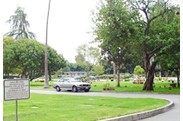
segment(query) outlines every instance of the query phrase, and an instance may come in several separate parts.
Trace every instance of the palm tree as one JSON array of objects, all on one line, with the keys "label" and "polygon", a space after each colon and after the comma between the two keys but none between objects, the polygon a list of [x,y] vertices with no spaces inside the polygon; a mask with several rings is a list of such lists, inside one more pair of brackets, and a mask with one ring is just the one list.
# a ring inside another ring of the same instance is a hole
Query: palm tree
[{"label": "palm tree", "polygon": [[50,8],[51,0],[49,0],[48,7],[47,17],[46,30],[46,35],[45,48],[45,79],[44,88],[49,88],[48,77],[48,48],[47,44],[48,34],[48,26],[49,16]]},{"label": "palm tree", "polygon": [[10,16],[9,20],[7,22],[11,24],[11,28],[10,26],[11,31],[5,34],[4,36],[10,36],[16,39],[25,38],[31,39],[35,39],[36,37],[34,33],[29,31],[28,27],[30,26],[29,22],[26,20],[27,16],[28,15],[24,13],[24,9],[20,7],[18,7],[15,12],[15,14]]}]

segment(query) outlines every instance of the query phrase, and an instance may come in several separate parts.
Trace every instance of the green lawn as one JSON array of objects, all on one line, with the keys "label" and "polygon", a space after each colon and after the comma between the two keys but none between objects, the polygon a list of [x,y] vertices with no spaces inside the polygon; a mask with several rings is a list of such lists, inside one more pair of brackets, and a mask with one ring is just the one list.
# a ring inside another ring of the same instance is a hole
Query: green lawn
[{"label": "green lawn", "polygon": [[[103,91],[104,85],[109,84],[109,86],[115,87],[115,90],[111,90],[111,91],[124,92],[144,92],[146,91],[142,91],[143,85],[144,84],[134,84],[131,82],[127,82],[123,81],[122,83],[121,81],[121,87],[116,87],[117,82],[92,82],[92,86],[91,91]],[[154,84],[155,88],[154,86],[154,91],[151,92],[162,93],[167,93],[176,94],[180,94],[180,88],[177,87],[170,90],[169,87],[171,82],[165,81],[167,82],[156,82],[155,80]],[[32,88],[43,88],[44,82],[32,82],[30,83],[31,87]],[[49,82],[51,89],[53,89],[52,86],[54,81],[51,81]]]},{"label": "green lawn", "polygon": [[[35,94],[31,94],[31,95],[30,99],[26,100],[19,100],[18,103],[19,107],[18,111],[19,117],[19,121],[95,121],[100,119],[104,119],[112,117],[119,116],[152,109],[160,107],[166,105],[168,102],[165,100],[160,99],[144,98],[118,98],[102,97],[80,96],[58,95],[51,95]],[[4,121],[14,121],[15,119],[15,101],[5,101],[3,106],[3,110],[4,114],[3,115]]]},{"label": "green lawn", "polygon": [[[120,87],[116,87],[116,84],[118,83],[114,82],[93,82],[92,85],[92,89],[90,90],[95,91],[103,91],[103,89],[104,85],[108,83],[110,85],[108,86],[115,87],[115,90],[112,91],[123,92],[144,92],[146,91],[142,91],[143,87],[143,84],[134,84],[131,82],[123,82],[119,83],[122,85]],[[165,81],[167,82],[154,82],[154,91],[151,92],[164,93],[179,94],[180,94],[180,88],[176,87],[177,88],[172,88],[171,90],[169,89],[171,82]]]}]

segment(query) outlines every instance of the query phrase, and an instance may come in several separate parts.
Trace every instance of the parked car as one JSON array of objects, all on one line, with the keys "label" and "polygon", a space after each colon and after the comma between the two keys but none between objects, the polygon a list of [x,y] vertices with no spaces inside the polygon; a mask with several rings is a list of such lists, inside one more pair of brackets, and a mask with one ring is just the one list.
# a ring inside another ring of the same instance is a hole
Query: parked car
[{"label": "parked car", "polygon": [[83,81],[77,78],[62,78],[60,79],[56,82],[54,82],[53,87],[54,89],[55,87],[56,91],[66,90],[70,90],[74,92],[79,92],[77,91],[84,90],[85,92],[89,92],[89,91],[91,87],[91,84],[90,83],[82,82]]}]

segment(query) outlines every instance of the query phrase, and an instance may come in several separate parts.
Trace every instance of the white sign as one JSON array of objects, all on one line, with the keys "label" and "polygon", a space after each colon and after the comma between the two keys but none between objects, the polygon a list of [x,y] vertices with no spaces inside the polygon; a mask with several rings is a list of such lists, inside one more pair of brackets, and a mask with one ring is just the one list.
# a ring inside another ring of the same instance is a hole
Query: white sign
[{"label": "white sign", "polygon": [[5,101],[12,100],[16,100],[29,99],[30,97],[30,84],[29,80],[17,79],[13,79],[11,80],[4,80],[4,99]]}]

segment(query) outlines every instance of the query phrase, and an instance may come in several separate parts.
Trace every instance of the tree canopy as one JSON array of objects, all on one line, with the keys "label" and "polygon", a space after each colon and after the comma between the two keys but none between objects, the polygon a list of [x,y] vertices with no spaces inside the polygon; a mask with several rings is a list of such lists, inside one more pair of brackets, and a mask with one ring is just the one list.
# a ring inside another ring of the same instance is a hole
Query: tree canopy
[{"label": "tree canopy", "polygon": [[[31,80],[38,77],[42,76],[44,73],[44,45],[35,40],[25,39],[27,38],[23,38],[21,39],[16,41],[11,44],[6,45],[4,49],[3,50],[3,55],[4,75],[8,75],[9,73],[13,73],[21,75],[22,78],[28,78]],[[49,72],[53,74],[55,72],[61,68],[65,65],[65,61],[64,58],[59,55],[58,54],[55,50],[50,47],[48,52],[49,56]],[[13,69],[19,70],[12,72],[8,70],[12,70]],[[6,38],[5,37],[4,42],[6,42]]]},{"label": "tree canopy", "polygon": [[179,82],[180,80],[179,78],[180,74],[180,16],[179,14],[180,12],[178,8],[175,8],[175,13],[172,12],[172,13],[167,14],[164,18],[160,18],[160,19],[164,19],[165,22],[162,24],[165,24],[164,27],[167,31],[164,31],[165,34],[166,32],[166,36],[163,37],[166,38],[166,46],[163,47],[163,49],[161,49],[160,55],[156,58],[158,59],[161,66],[161,70],[165,72],[165,71],[174,72],[176,74],[178,83],[178,86],[180,86]]},{"label": "tree canopy", "polygon": [[94,65],[98,65],[100,62],[100,52],[98,48],[90,46],[86,44],[82,44],[84,45],[80,45],[77,49],[77,55],[75,56],[76,64],[78,68],[75,69],[80,70],[87,72],[88,76],[92,70],[92,66]]},{"label": "tree canopy", "polygon": [[[119,77],[119,69],[125,64],[131,61],[128,60],[141,59],[143,56],[144,68],[146,77],[146,81],[144,85],[144,90],[153,90],[153,83],[156,64],[160,61],[158,57],[164,54],[165,51],[172,49],[175,44],[171,44],[176,42],[177,47],[179,46],[180,40],[179,36],[180,32],[180,22],[179,18],[175,19],[177,15],[179,7],[177,6],[171,5],[170,1],[158,0],[127,0],[129,1],[121,0],[103,0],[99,6],[96,13],[94,13],[94,20],[95,26],[94,33],[96,37],[96,41],[100,43],[100,49],[101,47],[103,57],[107,59],[110,63],[112,61],[116,65],[118,76]],[[179,49],[175,50],[171,50],[179,55]],[[140,55],[137,59],[135,53],[139,56]],[[118,79],[118,87],[119,85],[119,78]],[[170,58],[174,58],[171,55]]]},{"label": "tree canopy", "polygon": [[136,33],[136,25],[133,23],[137,20],[136,16],[137,12],[130,11],[127,7],[127,5],[125,1],[119,0],[105,0],[103,3],[102,1],[100,7],[99,5],[99,10],[95,13],[94,14],[94,21],[96,26],[94,32],[96,36],[96,41],[100,42],[100,47],[102,51],[103,58],[109,61],[109,62],[113,62],[116,66],[117,73],[118,77],[118,81],[117,86],[120,86],[120,79],[119,81],[120,69],[122,65],[124,65],[128,58],[129,58],[130,54],[127,54],[132,46],[133,44],[132,42],[134,37],[132,36],[135,31]]},{"label": "tree canopy", "polygon": [[[159,60],[158,59],[157,60],[158,56],[163,55],[162,50],[171,44],[168,43],[173,40],[171,39],[176,39],[172,32],[172,34],[170,34],[172,30],[176,29],[169,23],[174,23],[174,27],[179,25],[179,20],[175,22],[174,16],[176,15],[177,9],[180,7],[171,5],[170,1],[158,0],[157,1],[151,0],[141,0],[137,1],[133,0],[129,0],[129,4],[131,5],[132,10],[136,11],[142,14],[141,21],[143,23],[140,27],[144,29],[140,29],[142,34],[140,34],[139,38],[139,42],[142,48],[143,52],[144,62],[144,66],[146,77],[146,82],[145,82],[143,90],[153,90],[153,83],[155,70],[156,64],[157,64]],[[178,31],[180,29],[176,28],[177,32]]]}]

